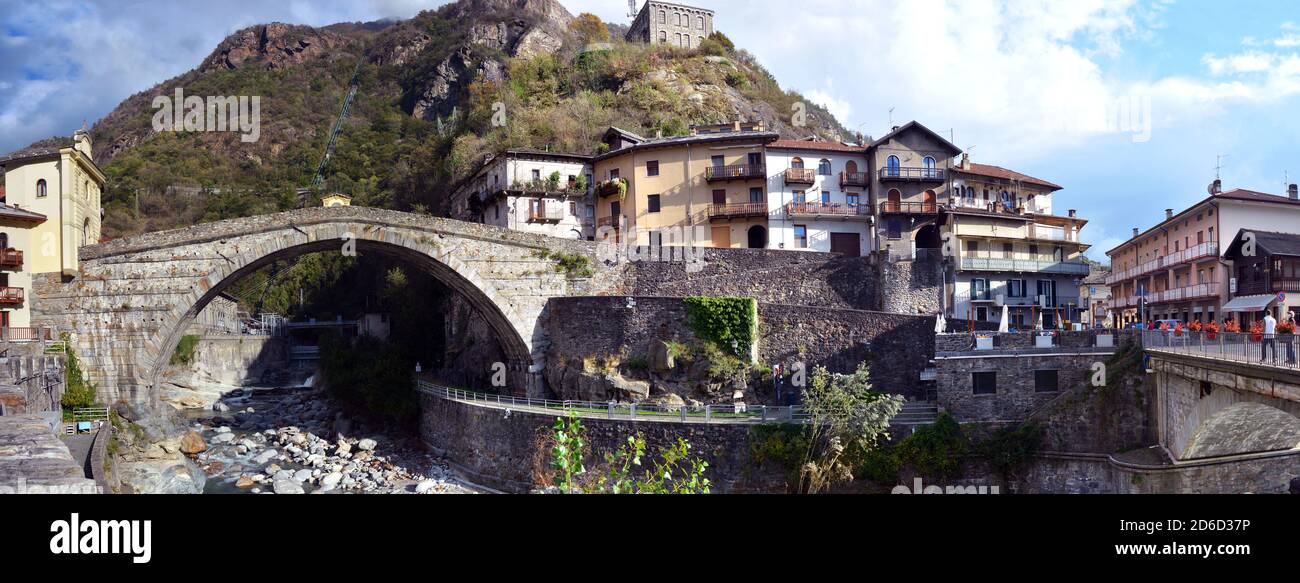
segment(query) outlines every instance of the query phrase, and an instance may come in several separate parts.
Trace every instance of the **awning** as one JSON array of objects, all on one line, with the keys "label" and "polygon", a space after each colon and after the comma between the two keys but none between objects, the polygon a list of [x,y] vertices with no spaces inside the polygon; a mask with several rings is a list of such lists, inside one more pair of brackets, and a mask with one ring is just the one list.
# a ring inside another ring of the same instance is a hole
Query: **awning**
[{"label": "awning", "polygon": [[1277,295],[1265,294],[1267,295],[1257,295],[1237,297],[1228,302],[1223,308],[1223,312],[1255,312],[1264,310],[1277,301]]}]

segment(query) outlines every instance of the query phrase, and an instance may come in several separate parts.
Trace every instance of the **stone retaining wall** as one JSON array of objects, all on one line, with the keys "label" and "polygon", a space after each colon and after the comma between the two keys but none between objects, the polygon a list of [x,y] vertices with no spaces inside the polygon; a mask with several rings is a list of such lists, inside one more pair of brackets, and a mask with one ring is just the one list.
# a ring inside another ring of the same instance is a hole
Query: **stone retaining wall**
[{"label": "stone retaining wall", "polygon": [[[421,439],[438,454],[446,457],[471,481],[508,492],[526,492],[533,488],[552,485],[549,464],[552,430],[557,415],[505,410],[448,400],[421,394]],[[692,447],[692,454],[700,456],[710,463],[705,475],[713,482],[715,493],[756,492],[783,492],[787,489],[785,472],[756,470],[750,455],[750,426],[737,424],[689,424],[592,418],[583,418],[582,422],[591,448],[588,471],[599,472],[594,462],[626,443],[627,437],[642,433],[647,441],[647,451],[653,459],[661,447],[675,443],[678,438],[688,439]]]},{"label": "stone retaining wall", "polygon": [[0,411],[8,415],[28,413],[58,412],[62,409],[61,400],[66,388],[65,370],[66,358],[64,354],[45,354],[45,345],[39,343],[0,343],[0,377]]}]

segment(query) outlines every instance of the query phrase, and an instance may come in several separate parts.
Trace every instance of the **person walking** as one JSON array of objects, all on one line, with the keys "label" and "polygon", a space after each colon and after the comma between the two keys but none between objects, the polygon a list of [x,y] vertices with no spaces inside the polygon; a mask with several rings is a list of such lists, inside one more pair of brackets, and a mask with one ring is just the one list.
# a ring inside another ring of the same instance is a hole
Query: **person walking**
[{"label": "person walking", "polygon": [[1277,353],[1275,340],[1277,321],[1273,316],[1271,312],[1267,312],[1263,321],[1263,339],[1261,359],[1261,363],[1266,362],[1270,348],[1272,351],[1272,359],[1273,363],[1277,363]]}]

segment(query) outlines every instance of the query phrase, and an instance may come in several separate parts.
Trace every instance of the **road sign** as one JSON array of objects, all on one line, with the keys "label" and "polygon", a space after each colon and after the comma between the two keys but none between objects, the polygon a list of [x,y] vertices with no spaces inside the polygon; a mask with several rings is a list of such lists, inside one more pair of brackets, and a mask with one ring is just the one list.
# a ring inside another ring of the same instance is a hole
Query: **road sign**
[{"label": "road sign", "polygon": [[1279,293],[1277,297],[1277,302],[1283,304],[1286,302],[1287,297],[1285,293]]}]

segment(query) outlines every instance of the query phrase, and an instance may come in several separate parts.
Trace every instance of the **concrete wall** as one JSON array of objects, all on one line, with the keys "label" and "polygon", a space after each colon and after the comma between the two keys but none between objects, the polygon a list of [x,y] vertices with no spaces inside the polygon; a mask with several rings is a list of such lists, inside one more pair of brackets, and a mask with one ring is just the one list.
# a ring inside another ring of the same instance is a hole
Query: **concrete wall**
[{"label": "concrete wall", "polygon": [[0,343],[0,374],[0,407],[5,415],[31,414],[62,411],[61,400],[66,388],[65,368],[66,360],[64,354],[44,354],[44,345],[37,343]]},{"label": "concrete wall", "polygon": [[249,384],[258,384],[272,372],[287,369],[289,363],[285,339],[278,337],[235,335],[204,335],[195,347],[194,361],[187,365],[169,365],[163,374],[162,400],[184,407],[208,406],[226,390]]}]

